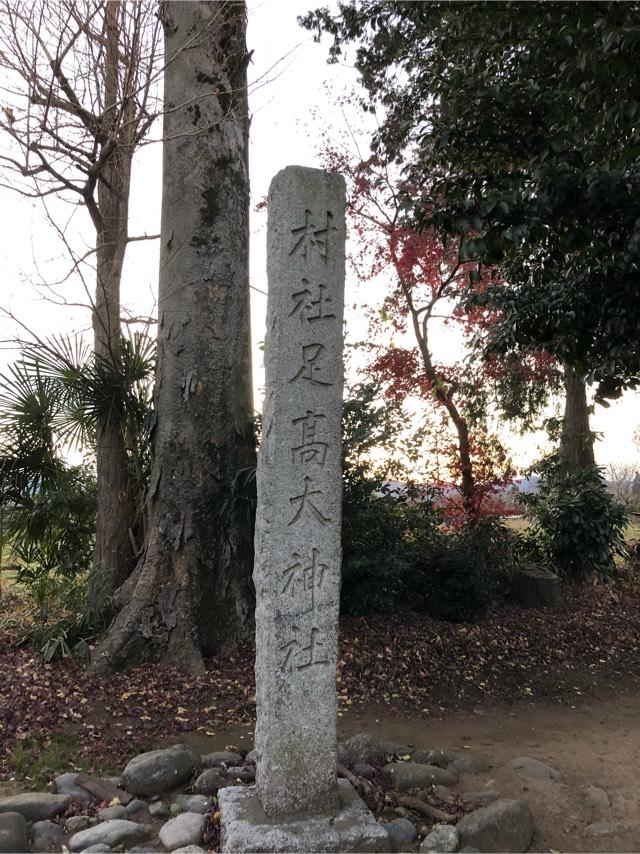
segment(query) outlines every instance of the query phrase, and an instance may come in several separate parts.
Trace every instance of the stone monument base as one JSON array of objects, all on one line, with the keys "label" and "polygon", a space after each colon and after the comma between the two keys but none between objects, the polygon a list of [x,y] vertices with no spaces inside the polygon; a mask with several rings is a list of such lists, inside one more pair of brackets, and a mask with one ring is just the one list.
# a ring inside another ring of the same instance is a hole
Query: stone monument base
[{"label": "stone monument base", "polygon": [[254,852],[258,854],[270,854],[276,852],[391,852],[389,836],[384,828],[375,819],[373,815],[348,781],[340,779],[338,783],[340,807],[334,814],[324,814],[275,819],[265,816],[255,788],[229,787],[218,790],[218,807],[221,812],[221,850],[224,854]]}]

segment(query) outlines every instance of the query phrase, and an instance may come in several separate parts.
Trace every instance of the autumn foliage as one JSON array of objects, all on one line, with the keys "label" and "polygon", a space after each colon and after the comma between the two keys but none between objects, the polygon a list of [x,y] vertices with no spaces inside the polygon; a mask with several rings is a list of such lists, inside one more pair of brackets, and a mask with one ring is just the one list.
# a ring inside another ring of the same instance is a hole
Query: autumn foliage
[{"label": "autumn foliage", "polygon": [[[434,472],[433,483],[442,487],[446,512],[452,523],[474,525],[482,514],[499,510],[496,500],[498,490],[512,479],[513,469],[498,437],[490,428],[491,386],[500,366],[475,356],[477,343],[484,338],[494,318],[488,309],[465,310],[469,287],[479,291],[496,282],[496,272],[486,268],[479,275],[474,260],[459,260],[459,241],[442,242],[431,228],[418,233],[407,220],[406,200],[411,189],[392,173],[392,169],[374,157],[356,163],[335,148],[326,154],[327,166],[344,174],[348,183],[348,211],[353,238],[349,257],[362,284],[383,280],[385,295],[379,308],[370,313],[371,340],[382,342],[367,369],[383,382],[387,397],[397,402],[418,398],[430,407],[438,439],[438,454],[443,470]],[[459,347],[460,356],[453,361],[444,359],[439,351],[447,338]]]}]

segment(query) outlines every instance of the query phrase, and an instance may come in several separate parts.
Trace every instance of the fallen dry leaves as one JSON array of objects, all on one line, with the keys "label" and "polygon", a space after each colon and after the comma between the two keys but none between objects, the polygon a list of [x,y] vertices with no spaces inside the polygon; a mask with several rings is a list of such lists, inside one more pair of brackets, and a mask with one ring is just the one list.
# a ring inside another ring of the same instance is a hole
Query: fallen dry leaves
[{"label": "fallen dry leaves", "polygon": [[[555,699],[574,704],[593,686],[608,681],[627,685],[640,679],[640,595],[629,588],[567,588],[563,606],[557,609],[524,610],[511,604],[498,607],[488,618],[473,624],[447,624],[413,612],[342,619],[338,682],[339,714],[381,703],[416,713],[441,714],[447,710],[507,700]],[[187,732],[214,733],[223,725],[252,720],[255,710],[252,649],[210,660],[207,676],[198,679],[173,669],[138,668],[103,681],[89,676],[82,667],[68,660],[42,664],[32,648],[15,646],[15,637],[7,633],[0,635],[0,778],[9,775],[8,756],[20,741],[65,732],[77,746],[73,758],[89,767],[120,767],[126,758],[165,739]]]}]

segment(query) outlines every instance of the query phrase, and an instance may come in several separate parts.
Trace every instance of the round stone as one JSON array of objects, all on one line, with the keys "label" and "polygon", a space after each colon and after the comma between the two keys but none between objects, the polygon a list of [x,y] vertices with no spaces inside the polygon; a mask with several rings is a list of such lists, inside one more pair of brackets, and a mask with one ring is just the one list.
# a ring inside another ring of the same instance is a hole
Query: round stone
[{"label": "round stone", "polygon": [[412,822],[405,818],[397,818],[386,824],[385,827],[390,839],[392,848],[394,852],[402,852],[406,851],[408,846],[416,839],[417,833],[416,828]]},{"label": "round stone", "polygon": [[457,851],[459,843],[459,834],[454,826],[442,824],[437,824],[423,841],[420,846],[420,850],[421,854],[426,854],[429,852],[437,852],[443,854],[452,854]]}]

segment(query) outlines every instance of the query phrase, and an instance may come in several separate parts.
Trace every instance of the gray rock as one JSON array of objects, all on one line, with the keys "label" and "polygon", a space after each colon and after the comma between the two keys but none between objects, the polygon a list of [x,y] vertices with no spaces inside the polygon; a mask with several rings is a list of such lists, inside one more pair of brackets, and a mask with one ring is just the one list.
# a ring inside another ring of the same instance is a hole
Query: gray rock
[{"label": "gray rock", "polygon": [[170,809],[168,804],[163,801],[159,801],[149,804],[149,813],[151,817],[158,818],[167,817],[170,813]]},{"label": "gray rock", "polygon": [[167,749],[153,751],[141,754],[130,761],[124,770],[123,777],[124,786],[128,792],[138,795],[160,794],[169,791],[187,781],[200,763],[200,758],[188,745],[176,745]]},{"label": "gray rock", "polygon": [[358,733],[346,740],[338,743],[337,750],[338,762],[351,766],[360,763],[373,763],[383,761],[388,757],[409,755],[412,751],[408,746],[394,742],[384,741],[376,741],[367,733]]},{"label": "gray rock", "polygon": [[156,852],[164,852],[164,849],[158,839],[156,844],[153,840],[150,842],[134,846],[127,849],[127,854],[156,854]]},{"label": "gray rock", "polygon": [[251,783],[255,781],[255,769],[251,766],[243,766],[239,767],[230,767],[227,772],[229,780],[233,782],[239,781],[245,783]]},{"label": "gray rock", "polygon": [[173,854],[197,854],[197,852],[204,852],[204,849],[198,845],[188,845],[174,850]]},{"label": "gray rock", "polygon": [[186,812],[166,822],[160,830],[159,835],[160,840],[165,848],[170,851],[192,844],[197,845],[202,841],[202,837],[204,825],[204,817],[201,813]]},{"label": "gray rock", "polygon": [[[258,758],[258,753],[256,749],[253,749],[247,753],[244,759],[245,764],[257,764]],[[232,763],[233,765],[238,764],[236,763]]]},{"label": "gray rock", "polygon": [[357,763],[353,768],[354,773],[358,776],[368,780],[372,780],[376,773],[376,769],[371,765],[367,763]]},{"label": "gray rock", "polygon": [[412,822],[405,818],[397,818],[384,825],[390,839],[392,848],[394,852],[405,852],[407,848],[417,837],[417,831],[415,826]]},{"label": "gray rock", "polygon": [[97,822],[88,815],[77,815],[68,817],[65,822],[65,830],[70,834],[74,834],[95,824]]},{"label": "gray rock", "polygon": [[32,792],[21,794],[0,799],[0,813],[12,812],[19,813],[28,821],[32,822],[49,819],[65,811],[71,802],[71,798],[67,795]]},{"label": "gray rock", "polygon": [[528,757],[519,757],[507,763],[507,767],[511,768],[524,776],[534,779],[552,780],[556,782],[560,780],[561,776],[559,772],[553,768],[535,759]]},{"label": "gray rock", "polygon": [[7,811],[0,815],[0,851],[3,854],[22,854],[29,851],[28,824],[24,816],[20,813]]},{"label": "gray rock", "polygon": [[144,801],[140,799],[132,799],[126,807],[127,814],[131,816],[148,809],[148,804]]},{"label": "gray rock", "polygon": [[442,852],[442,854],[452,854],[457,851],[459,843],[459,835],[457,829],[451,825],[441,824],[436,824],[421,844],[419,850],[421,852]]},{"label": "gray rock", "polygon": [[212,799],[200,794],[191,795],[185,794],[178,794],[171,797],[170,807],[177,806],[179,811],[192,812],[203,814],[209,811],[213,805]]},{"label": "gray rock", "polygon": [[464,816],[456,825],[463,845],[475,847],[481,851],[496,852],[526,852],[531,842],[533,835],[533,821],[528,803],[522,800],[501,799],[492,804]]},{"label": "gray rock", "polygon": [[94,796],[84,788],[77,784],[78,773],[68,772],[54,778],[52,785],[52,792],[58,794],[69,795],[72,800],[89,804],[95,800]]},{"label": "gray rock", "polygon": [[138,844],[148,839],[153,834],[150,827],[127,820],[117,819],[100,823],[74,834],[69,841],[69,847],[72,852],[82,851],[94,845],[103,844],[113,848],[120,845],[127,847]]},{"label": "gray rock", "polygon": [[498,798],[498,793],[493,790],[485,790],[483,791],[472,791],[463,793],[462,798],[465,802],[479,802],[488,804],[495,802]]},{"label": "gray rock", "polygon": [[156,854],[156,852],[164,852],[164,849],[159,840],[156,841],[152,840],[151,842],[145,843],[131,847],[127,849],[127,854]]},{"label": "gray rock", "polygon": [[386,765],[382,770],[384,775],[388,782],[402,791],[407,791],[429,785],[436,785],[453,786],[459,781],[458,773],[448,769],[441,769],[436,766],[407,762],[394,762]]},{"label": "gray rock", "polygon": [[590,785],[583,788],[583,797],[585,805],[595,813],[602,815],[607,814],[610,810],[611,805],[607,792],[602,788]]},{"label": "gray rock", "polygon": [[125,806],[119,805],[115,805],[99,810],[97,816],[100,821],[107,821],[115,819],[126,819],[129,814]]},{"label": "gray rock", "polygon": [[48,820],[33,823],[31,830],[31,851],[46,854],[50,852],[57,852],[61,851],[64,834],[62,829],[59,824]]},{"label": "gray rock", "polygon": [[428,764],[437,766],[441,768],[448,768],[458,758],[460,754],[443,748],[437,748],[425,751],[421,750],[412,752],[411,757],[411,761],[421,764]]},{"label": "gray rock", "polygon": [[464,846],[464,847],[460,849],[460,854],[481,854],[480,850],[479,849],[472,846]]},{"label": "gray rock", "polygon": [[215,794],[219,788],[229,785],[229,780],[224,769],[220,767],[214,767],[206,770],[199,775],[194,784],[194,791],[202,795]]},{"label": "gray rock", "polygon": [[592,837],[597,838],[605,836],[637,832],[640,827],[637,823],[622,821],[599,821],[591,824],[586,827],[586,832]]},{"label": "gray rock", "polygon": [[202,756],[200,764],[204,768],[227,767],[237,766],[243,764],[243,757],[238,753],[227,751],[221,751],[219,752],[213,752]]},{"label": "gray rock", "polygon": [[[445,801],[451,801],[456,797],[454,792],[446,786],[440,785],[433,786],[432,794],[439,799]],[[422,796],[423,801],[424,800],[424,796]]]},{"label": "gray rock", "polygon": [[468,753],[460,756],[454,760],[450,767],[462,774],[477,774],[487,772],[493,766],[487,757],[479,754]]},{"label": "gray rock", "polygon": [[109,854],[112,850],[111,846],[101,843],[94,845],[84,849],[85,854],[89,854],[90,851],[93,854]]}]

